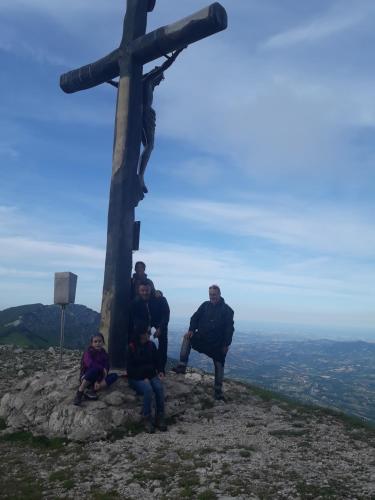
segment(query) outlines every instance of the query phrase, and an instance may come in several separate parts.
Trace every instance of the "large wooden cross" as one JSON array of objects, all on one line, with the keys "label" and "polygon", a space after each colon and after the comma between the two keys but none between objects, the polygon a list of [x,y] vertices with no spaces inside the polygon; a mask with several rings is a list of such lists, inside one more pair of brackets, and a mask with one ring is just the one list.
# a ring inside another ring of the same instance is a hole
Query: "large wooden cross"
[{"label": "large wooden cross", "polygon": [[[135,208],[143,197],[146,190],[140,179],[139,171],[140,151],[142,140],[143,94],[143,65],[172,52],[175,58],[179,51],[192,43],[225,29],[227,25],[227,15],[225,9],[217,2],[184,19],[146,34],[147,14],[154,9],[156,0],[127,0],[127,8],[124,23],[123,36],[119,47],[101,60],[61,75],[60,86],[64,92],[70,93],[90,88],[109,81],[118,86],[112,171],[108,217],[107,242],[100,329],[107,341],[112,367],[125,368],[128,334],[134,225],[135,221]],[[112,80],[119,76],[119,82],[115,84]]]}]

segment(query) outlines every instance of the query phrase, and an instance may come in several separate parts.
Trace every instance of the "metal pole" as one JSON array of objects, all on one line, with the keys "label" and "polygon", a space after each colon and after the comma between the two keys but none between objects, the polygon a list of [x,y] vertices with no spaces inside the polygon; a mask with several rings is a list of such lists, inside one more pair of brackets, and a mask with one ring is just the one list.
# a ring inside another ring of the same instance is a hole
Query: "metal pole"
[{"label": "metal pole", "polygon": [[62,357],[63,349],[64,337],[65,317],[65,305],[61,305],[61,319],[60,338],[60,352],[59,365],[59,369],[63,368],[62,367]]}]

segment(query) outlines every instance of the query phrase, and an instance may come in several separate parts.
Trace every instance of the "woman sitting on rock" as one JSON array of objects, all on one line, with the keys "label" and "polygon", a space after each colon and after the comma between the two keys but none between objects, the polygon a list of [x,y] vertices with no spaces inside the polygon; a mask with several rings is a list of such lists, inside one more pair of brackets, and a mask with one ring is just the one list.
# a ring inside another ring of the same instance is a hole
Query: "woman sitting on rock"
[{"label": "woman sitting on rock", "polygon": [[142,414],[146,431],[150,433],[155,432],[154,423],[152,416],[152,395],[155,394],[156,406],[156,411],[155,424],[162,432],[167,430],[164,413],[164,392],[163,385],[161,381],[164,377],[163,368],[160,363],[160,359],[158,355],[156,345],[148,339],[148,324],[138,323],[135,328],[134,335],[134,340],[129,344],[128,355],[127,369],[129,385],[140,395],[144,396]]},{"label": "woman sitting on rock", "polygon": [[[109,357],[104,347],[104,338],[102,334],[99,333],[91,337],[90,341],[90,345],[83,355],[81,360],[80,385],[73,402],[77,406],[81,405],[84,394],[87,399],[96,400],[97,396],[96,392],[112,384],[117,380],[118,376],[116,373],[109,374]],[[84,392],[89,386],[90,390]]]}]

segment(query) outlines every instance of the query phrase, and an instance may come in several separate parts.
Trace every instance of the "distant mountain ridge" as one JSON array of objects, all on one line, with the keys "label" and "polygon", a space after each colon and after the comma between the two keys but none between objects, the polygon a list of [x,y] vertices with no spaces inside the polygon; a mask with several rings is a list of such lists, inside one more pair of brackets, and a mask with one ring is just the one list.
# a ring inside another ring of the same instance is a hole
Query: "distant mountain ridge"
[{"label": "distant mountain ridge", "polygon": [[[58,345],[60,341],[60,332],[61,310],[59,306],[55,305],[45,305],[38,303],[8,308],[0,312],[0,344],[16,344],[24,347],[39,348],[45,348],[51,346]],[[98,331],[100,319],[99,313],[85,306],[76,304],[71,304],[66,307],[64,347],[81,349],[88,345],[90,337]]]}]

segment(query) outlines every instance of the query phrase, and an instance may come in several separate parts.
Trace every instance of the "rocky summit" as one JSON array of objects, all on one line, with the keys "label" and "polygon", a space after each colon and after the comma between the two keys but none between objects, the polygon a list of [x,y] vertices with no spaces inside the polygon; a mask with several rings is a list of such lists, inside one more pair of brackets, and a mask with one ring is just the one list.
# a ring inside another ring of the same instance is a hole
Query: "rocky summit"
[{"label": "rocky summit", "polygon": [[0,498],[39,499],[71,498],[104,499],[235,499],[375,499],[375,433],[357,422],[323,409],[303,406],[283,400],[275,394],[232,380],[225,382],[226,402],[216,402],[212,397],[212,376],[196,370],[190,370],[185,376],[168,373],[165,382],[169,431],[146,435],[140,422],[141,400],[128,388],[126,379],[121,378],[108,390],[101,393],[98,401],[85,401],[80,408],[71,405],[78,382],[80,352],[65,350],[62,369],[58,368],[58,354],[52,347],[48,350],[25,350],[10,346],[0,346],[0,454]]}]

